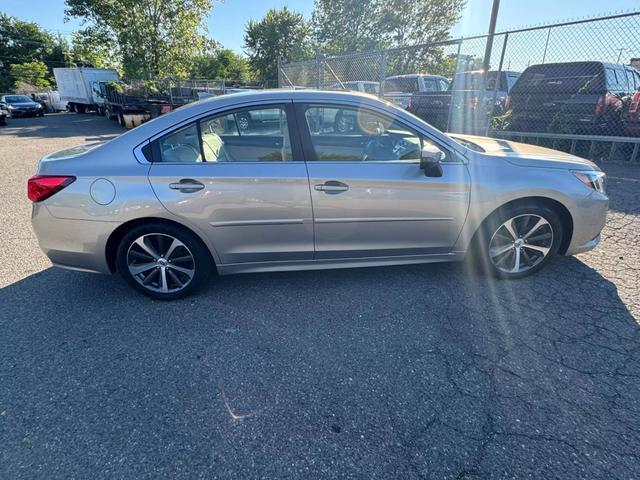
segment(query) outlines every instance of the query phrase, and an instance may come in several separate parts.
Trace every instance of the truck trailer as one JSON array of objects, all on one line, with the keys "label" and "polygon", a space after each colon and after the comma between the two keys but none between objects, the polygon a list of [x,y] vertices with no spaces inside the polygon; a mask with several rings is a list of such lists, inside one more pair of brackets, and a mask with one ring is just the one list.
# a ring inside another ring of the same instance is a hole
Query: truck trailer
[{"label": "truck trailer", "polygon": [[112,69],[101,69],[95,68],[82,67],[78,68],[54,68],[53,70],[61,100],[67,102],[67,109],[72,112],[83,113],[90,111],[95,111],[99,114],[104,114],[105,102],[104,97],[100,95],[100,84],[107,82],[119,82],[119,76],[116,70]]}]

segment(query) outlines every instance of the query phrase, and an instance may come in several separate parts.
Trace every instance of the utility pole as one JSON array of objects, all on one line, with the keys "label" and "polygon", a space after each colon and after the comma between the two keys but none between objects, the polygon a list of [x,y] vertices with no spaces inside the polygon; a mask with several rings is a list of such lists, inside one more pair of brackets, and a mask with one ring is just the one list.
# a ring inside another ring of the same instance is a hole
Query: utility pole
[{"label": "utility pole", "polygon": [[[486,107],[486,92],[489,69],[496,26],[498,13],[500,4],[500,0],[493,0],[493,4],[491,14],[488,34],[487,37],[483,64],[482,87],[479,98],[480,112],[484,112]],[[488,119],[485,115],[481,115],[480,125],[478,125],[474,118],[471,126],[466,126],[464,133],[478,134],[479,132],[484,132],[488,131]],[[482,125],[483,121],[487,123],[486,125]]]},{"label": "utility pole", "polygon": [[493,0],[493,4],[491,14],[488,34],[484,57],[483,65],[483,69],[485,74],[489,71],[490,65],[490,60],[492,52],[493,43],[497,20],[498,13],[500,4],[500,0]]}]

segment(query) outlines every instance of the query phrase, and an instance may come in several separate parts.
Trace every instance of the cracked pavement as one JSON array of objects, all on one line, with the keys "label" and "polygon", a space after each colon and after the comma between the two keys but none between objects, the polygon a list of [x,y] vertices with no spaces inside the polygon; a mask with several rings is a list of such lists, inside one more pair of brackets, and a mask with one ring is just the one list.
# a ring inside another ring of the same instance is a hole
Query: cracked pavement
[{"label": "cracked pavement", "polygon": [[218,278],[193,298],[171,303],[156,302],[135,294],[117,278],[51,269],[31,231],[25,185],[39,157],[50,150],[120,133],[115,125],[92,115],[56,115],[38,119],[17,119],[0,131],[2,249],[0,262],[0,479],[160,478],[521,479],[640,479],[640,166],[607,165],[611,209],[601,245],[594,251],[572,258],[559,258],[537,275],[513,283],[477,276],[454,264],[243,275]]}]

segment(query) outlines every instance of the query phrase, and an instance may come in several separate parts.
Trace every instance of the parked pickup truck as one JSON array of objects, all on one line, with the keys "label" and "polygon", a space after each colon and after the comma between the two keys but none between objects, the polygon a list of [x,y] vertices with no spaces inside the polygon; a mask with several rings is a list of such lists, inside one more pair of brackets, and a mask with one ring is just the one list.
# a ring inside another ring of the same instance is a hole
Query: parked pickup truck
[{"label": "parked pickup truck", "polygon": [[446,92],[449,88],[449,80],[442,76],[423,74],[410,74],[406,75],[402,75],[387,77],[383,83],[382,90],[383,97],[401,108],[407,108],[411,102],[414,95],[423,93]]},{"label": "parked pickup truck", "polygon": [[631,125],[625,111],[637,89],[639,72],[633,66],[593,61],[582,61],[578,62],[556,63],[532,65],[524,71],[509,94],[507,105],[509,116],[505,128],[512,131],[523,132],[534,132],[573,133],[591,135],[622,135],[626,126],[628,132]]},{"label": "parked pickup truck", "polygon": [[504,107],[507,95],[521,73],[512,71],[488,71],[484,100],[485,108],[481,108],[483,75],[482,71],[459,72],[455,75],[450,89],[443,92],[431,92],[417,93],[412,96],[408,110],[443,131],[449,130],[464,133],[481,133],[486,127],[489,117],[504,113]]}]

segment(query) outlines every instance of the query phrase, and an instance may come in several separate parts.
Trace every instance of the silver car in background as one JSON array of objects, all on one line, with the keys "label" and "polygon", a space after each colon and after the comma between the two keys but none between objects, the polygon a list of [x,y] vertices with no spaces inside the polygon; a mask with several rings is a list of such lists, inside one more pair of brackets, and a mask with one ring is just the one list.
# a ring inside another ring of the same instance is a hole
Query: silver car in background
[{"label": "silver car in background", "polygon": [[[140,126],[104,144],[74,147],[44,157],[27,187],[33,204],[32,223],[41,247],[55,265],[78,270],[106,273],[119,272],[134,289],[157,299],[175,299],[194,291],[214,272],[221,274],[423,263],[462,260],[471,252],[475,262],[488,272],[501,278],[519,278],[541,269],[555,254],[572,255],[596,247],[608,207],[604,174],[594,163],[562,152],[496,139],[444,134],[404,110],[366,94],[301,90],[275,90],[216,97],[187,106]],[[345,131],[336,128],[336,116],[354,118],[353,126]]]}]

